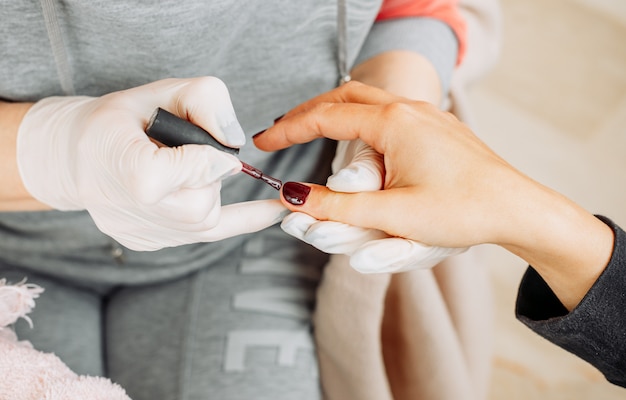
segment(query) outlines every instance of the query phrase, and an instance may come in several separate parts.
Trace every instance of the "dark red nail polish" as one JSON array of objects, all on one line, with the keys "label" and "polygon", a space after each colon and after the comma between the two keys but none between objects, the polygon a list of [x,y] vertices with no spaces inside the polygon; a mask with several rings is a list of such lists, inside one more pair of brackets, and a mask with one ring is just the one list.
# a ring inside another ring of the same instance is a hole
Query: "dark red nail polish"
[{"label": "dark red nail polish", "polygon": [[252,136],[252,139],[254,139],[258,136],[259,136],[265,132],[267,130],[265,129],[257,133]]},{"label": "dark red nail polish", "polygon": [[310,187],[296,182],[286,182],[283,186],[282,190],[282,194],[285,200],[290,203],[297,206],[302,205],[305,203],[311,189]]},{"label": "dark red nail polish", "polygon": [[274,124],[275,124],[281,120],[284,116],[286,114],[284,114],[278,117],[274,120]]}]

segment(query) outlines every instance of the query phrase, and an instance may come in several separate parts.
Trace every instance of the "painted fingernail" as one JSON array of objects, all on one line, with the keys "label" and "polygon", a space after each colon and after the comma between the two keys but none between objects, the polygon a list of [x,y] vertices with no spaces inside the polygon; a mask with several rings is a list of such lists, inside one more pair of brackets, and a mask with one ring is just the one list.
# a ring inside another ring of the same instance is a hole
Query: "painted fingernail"
[{"label": "painted fingernail", "polygon": [[288,182],[283,185],[282,194],[285,200],[290,203],[297,206],[303,205],[306,201],[311,189],[310,187],[296,182]]},{"label": "painted fingernail", "polygon": [[267,130],[265,129],[257,133],[252,136],[252,139],[254,139],[261,135],[262,134]]},{"label": "painted fingernail", "polygon": [[285,115],[284,113],[283,115],[282,115],[278,117],[274,120],[274,124],[275,124],[281,120]]}]

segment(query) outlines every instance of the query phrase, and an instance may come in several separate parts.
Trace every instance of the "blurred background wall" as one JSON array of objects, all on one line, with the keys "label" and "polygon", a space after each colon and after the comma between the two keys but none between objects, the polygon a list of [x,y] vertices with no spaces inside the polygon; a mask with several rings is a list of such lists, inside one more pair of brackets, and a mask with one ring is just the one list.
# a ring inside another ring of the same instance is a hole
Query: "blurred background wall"
[{"label": "blurred background wall", "polygon": [[[475,129],[477,134],[513,165],[537,180],[563,193],[593,213],[607,215],[622,226],[626,226],[626,0],[500,0],[503,20],[502,52],[498,63],[488,76],[470,89],[471,107],[476,120]],[[518,284],[527,264],[519,259],[492,246],[483,246],[477,250],[490,267],[496,306],[496,339],[491,400],[532,400],[626,399],[626,390],[610,384],[592,367],[532,333],[514,318],[514,305]]]}]

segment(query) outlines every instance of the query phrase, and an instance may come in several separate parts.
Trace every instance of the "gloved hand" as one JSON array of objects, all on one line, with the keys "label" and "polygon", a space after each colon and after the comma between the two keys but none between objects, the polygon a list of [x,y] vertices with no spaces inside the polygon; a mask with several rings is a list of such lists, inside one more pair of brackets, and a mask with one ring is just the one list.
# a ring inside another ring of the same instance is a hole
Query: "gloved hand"
[{"label": "gloved hand", "polygon": [[[411,240],[400,238],[393,238],[380,230],[363,228],[332,221],[319,221],[304,213],[294,212],[283,219],[281,227],[285,232],[306,242],[327,253],[350,255],[350,265],[359,272],[366,273],[399,272],[415,269],[431,268],[449,256],[462,253],[465,249],[428,246]],[[333,175],[327,179],[327,187],[336,192],[356,192],[381,190],[384,179],[383,157],[360,139],[349,141],[339,141],[332,165]]]},{"label": "gloved hand", "polygon": [[159,147],[148,138],[143,130],[156,107],[161,107],[204,128],[223,144],[238,147],[245,143],[245,136],[236,118],[227,88],[220,79],[210,77],[189,79],[168,79],[99,97],[50,97],[37,102],[26,114],[19,128],[17,140],[17,162],[24,185],[33,197],[55,209],[64,210],[87,210],[100,230],[132,250],[152,250],[196,242],[213,241],[262,229],[279,221],[285,209],[277,200],[243,203],[221,207],[220,196],[221,180],[240,171],[241,165],[237,158],[208,146],[188,145],[175,148]]}]

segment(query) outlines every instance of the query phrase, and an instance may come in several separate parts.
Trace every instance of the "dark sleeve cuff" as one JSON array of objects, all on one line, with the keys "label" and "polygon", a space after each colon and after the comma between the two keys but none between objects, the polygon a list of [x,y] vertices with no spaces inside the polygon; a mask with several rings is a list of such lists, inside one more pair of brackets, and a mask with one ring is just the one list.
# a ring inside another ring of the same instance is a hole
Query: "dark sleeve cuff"
[{"label": "dark sleeve cuff", "polygon": [[458,53],[458,42],[455,34],[447,24],[439,20],[425,17],[409,17],[376,22],[367,37],[353,65],[355,66],[385,51],[398,50],[406,50],[415,52],[427,58],[432,64],[438,73],[444,95],[448,92],[452,74],[456,65]]},{"label": "dark sleeve cuff", "polygon": [[622,229],[605,217],[597,216],[614,230],[615,237],[613,253],[607,267],[577,307],[569,313],[538,273],[530,266],[526,272],[519,287],[516,308],[516,317],[527,326],[541,336],[592,364],[602,372],[609,381],[619,386],[626,387],[626,235]]}]

